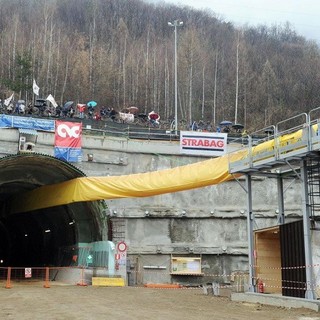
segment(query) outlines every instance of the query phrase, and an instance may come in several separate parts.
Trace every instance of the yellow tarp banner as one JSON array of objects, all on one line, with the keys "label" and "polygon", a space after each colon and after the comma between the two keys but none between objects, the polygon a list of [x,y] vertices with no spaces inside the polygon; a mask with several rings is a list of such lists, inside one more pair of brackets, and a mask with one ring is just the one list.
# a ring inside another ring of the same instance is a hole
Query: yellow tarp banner
[{"label": "yellow tarp banner", "polygon": [[[19,196],[19,198],[12,202],[10,213],[25,212],[77,202],[114,199],[121,198],[146,197],[203,187],[216,184],[221,183],[234,178],[228,171],[228,155],[203,161],[196,163],[165,170],[121,176],[93,177],[86,177],[78,178],[54,185],[46,185]],[[237,153],[232,155],[234,161],[240,159],[244,153]]]},{"label": "yellow tarp banner", "polygon": [[[95,177],[86,177],[78,178],[54,185],[46,185],[24,194],[13,200],[11,204],[11,213],[25,212],[78,202],[114,199],[123,198],[146,197],[204,187],[221,183],[236,178],[228,172],[229,162],[240,160],[248,155],[248,148],[234,153],[196,163],[165,170],[121,176]],[[269,140],[252,148],[252,155],[268,150],[272,150],[276,147],[274,140]],[[301,139],[302,135],[302,129],[294,133],[285,135],[278,140],[280,144],[287,143],[294,140]]]}]

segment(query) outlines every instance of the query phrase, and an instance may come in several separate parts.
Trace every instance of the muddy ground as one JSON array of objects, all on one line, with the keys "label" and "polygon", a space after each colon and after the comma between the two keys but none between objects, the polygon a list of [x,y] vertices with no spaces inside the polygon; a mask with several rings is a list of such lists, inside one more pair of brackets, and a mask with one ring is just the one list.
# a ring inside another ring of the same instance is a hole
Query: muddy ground
[{"label": "muddy ground", "polygon": [[139,287],[103,287],[81,286],[51,285],[49,289],[39,285],[14,285],[10,288],[0,287],[0,299],[1,303],[0,314],[0,319],[9,319],[22,320],[33,319],[86,320],[92,319],[139,320],[159,319],[172,320],[207,320],[212,319],[227,320],[263,320],[268,319],[273,320],[288,319],[307,320],[316,319],[320,320],[320,313],[307,309],[291,309],[246,303],[232,302],[229,298],[205,295],[203,289],[154,289]]}]

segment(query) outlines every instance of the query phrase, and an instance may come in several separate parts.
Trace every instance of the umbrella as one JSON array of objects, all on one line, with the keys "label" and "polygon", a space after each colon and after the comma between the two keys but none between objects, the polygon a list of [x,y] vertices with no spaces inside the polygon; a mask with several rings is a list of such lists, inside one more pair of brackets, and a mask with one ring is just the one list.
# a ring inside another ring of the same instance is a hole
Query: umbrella
[{"label": "umbrella", "polygon": [[220,126],[227,126],[232,125],[232,122],[228,121],[222,121],[221,123],[220,121]]},{"label": "umbrella", "polygon": [[36,99],[35,101],[35,105],[42,105],[48,100],[44,99]]},{"label": "umbrella", "polygon": [[244,128],[244,125],[240,124],[233,124],[232,127],[233,128],[236,130],[240,130]]},{"label": "umbrella", "polygon": [[158,119],[159,115],[158,117],[158,114],[153,111],[151,111],[148,115],[149,119],[154,120]]},{"label": "umbrella", "polygon": [[274,129],[271,127],[267,128],[266,128],[264,132],[267,134],[271,134],[269,135],[274,134]]},{"label": "umbrella", "polygon": [[35,102],[34,106],[40,108],[42,108],[46,102],[46,99],[36,99]]},{"label": "umbrella", "polygon": [[134,114],[138,113],[139,109],[137,107],[133,106],[127,108],[128,112]]},{"label": "umbrella", "polygon": [[97,106],[97,102],[93,101],[89,101],[87,104],[88,107],[96,107]]},{"label": "umbrella", "polygon": [[25,104],[25,100],[18,100],[17,103],[20,104]]},{"label": "umbrella", "polygon": [[74,102],[73,101],[69,101],[65,103],[63,107],[63,109],[67,110],[70,109]]}]

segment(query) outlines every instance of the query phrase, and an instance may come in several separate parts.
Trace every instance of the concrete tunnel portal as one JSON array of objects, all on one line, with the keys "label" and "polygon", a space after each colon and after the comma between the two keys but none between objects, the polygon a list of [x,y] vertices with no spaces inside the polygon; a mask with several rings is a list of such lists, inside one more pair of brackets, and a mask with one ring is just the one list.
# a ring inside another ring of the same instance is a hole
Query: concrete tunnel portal
[{"label": "concrete tunnel portal", "polygon": [[64,266],[68,266],[78,264],[74,257],[78,257],[79,243],[91,243],[95,241],[101,241],[103,237],[103,223],[106,223],[104,213],[104,201],[80,202],[22,213],[8,214],[11,198],[45,185],[50,185],[85,176],[85,174],[70,163],[47,155],[31,153],[33,154],[17,154],[4,157],[0,159],[0,201],[1,207],[0,230],[0,266],[23,267]]}]

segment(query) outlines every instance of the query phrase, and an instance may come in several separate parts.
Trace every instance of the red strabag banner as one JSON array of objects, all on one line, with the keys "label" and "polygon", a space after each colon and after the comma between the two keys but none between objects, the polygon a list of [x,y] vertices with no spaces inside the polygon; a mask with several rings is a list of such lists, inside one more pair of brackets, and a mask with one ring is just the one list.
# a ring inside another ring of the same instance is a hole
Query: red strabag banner
[{"label": "red strabag banner", "polygon": [[81,151],[82,143],[81,139],[82,135],[82,123],[69,122],[61,121],[55,121],[55,139],[54,152],[54,156],[59,159],[71,162],[82,162],[82,149]]}]

